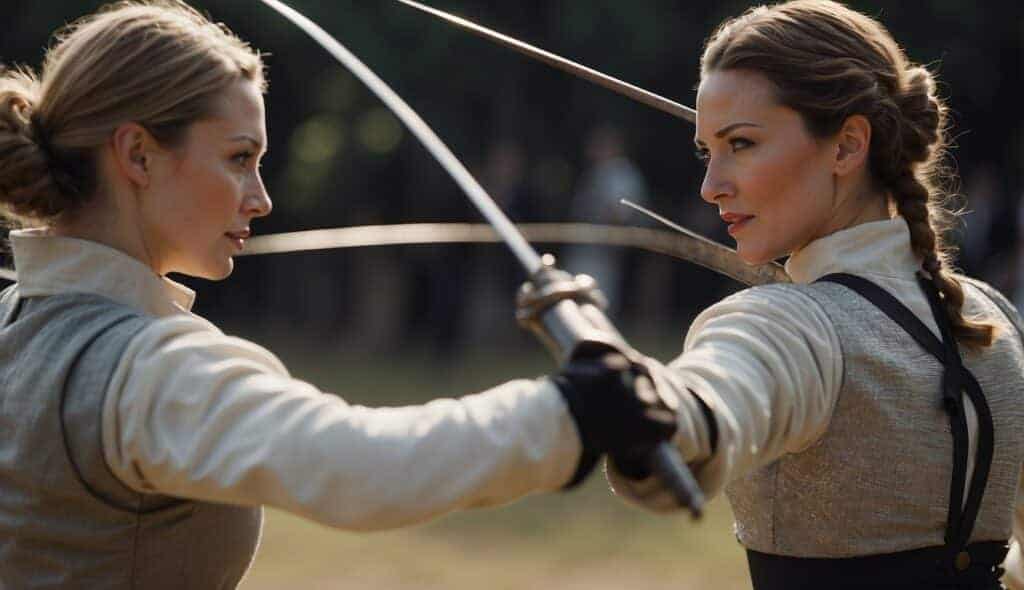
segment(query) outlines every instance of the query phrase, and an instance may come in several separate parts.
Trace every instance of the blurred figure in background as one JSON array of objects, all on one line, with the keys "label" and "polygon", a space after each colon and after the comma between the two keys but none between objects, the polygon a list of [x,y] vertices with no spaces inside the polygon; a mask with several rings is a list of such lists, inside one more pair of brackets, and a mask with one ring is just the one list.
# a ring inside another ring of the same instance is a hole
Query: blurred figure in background
[{"label": "blurred figure in background", "polygon": [[[631,218],[636,218],[636,213],[619,202],[624,198],[645,207],[649,200],[645,179],[640,171],[627,155],[625,139],[619,129],[608,124],[594,128],[588,135],[584,145],[584,154],[587,165],[576,187],[569,211],[570,220],[575,222],[610,225],[623,225]],[[561,265],[568,271],[575,274],[588,274],[594,278],[607,298],[609,317],[616,317],[622,306],[621,296],[629,253],[626,249],[586,245],[577,245],[566,249],[566,253]]]},{"label": "blurred figure in background", "polygon": [[[439,305],[459,305],[457,310],[461,317],[461,329],[457,333],[463,342],[478,347],[481,343],[518,337],[519,328],[515,324],[513,314],[509,312],[513,299],[510,295],[523,277],[521,267],[503,247],[479,246],[462,248],[463,259],[452,264],[461,264],[469,269],[461,274],[461,281],[444,287],[445,291],[457,290],[462,291],[448,302],[437,301]],[[488,146],[476,175],[484,188],[513,223],[523,223],[545,221],[540,203],[528,180],[528,157],[521,143],[514,138],[501,138]],[[479,219],[474,211],[474,220]]]},{"label": "blurred figure in background", "polygon": [[1005,281],[1000,281],[996,274],[1004,264],[993,265],[991,257],[993,251],[992,232],[998,210],[1002,205],[1003,200],[1000,192],[998,172],[992,164],[984,163],[966,176],[964,186],[965,214],[962,218],[962,227],[958,228],[960,235],[960,264],[966,273],[981,278],[1001,288],[1008,286]]}]

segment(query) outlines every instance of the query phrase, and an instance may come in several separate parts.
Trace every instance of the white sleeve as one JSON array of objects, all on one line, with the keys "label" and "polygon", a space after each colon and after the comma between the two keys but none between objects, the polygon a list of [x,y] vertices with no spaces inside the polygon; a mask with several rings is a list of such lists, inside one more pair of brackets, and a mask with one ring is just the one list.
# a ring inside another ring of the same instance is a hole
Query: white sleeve
[{"label": "white sleeve", "polygon": [[[686,338],[683,353],[664,370],[669,392],[680,400],[680,422],[676,442],[707,496],[715,495],[731,481],[788,453],[798,452],[810,446],[826,431],[842,384],[843,367],[841,349],[836,331],[819,303],[789,286],[773,286],[744,290],[712,306],[697,317]],[[625,497],[653,510],[674,510],[675,503],[656,478],[630,482],[609,465],[608,474],[614,488]],[[717,448],[712,455],[705,420],[692,414],[702,411],[691,399],[695,393],[713,412],[718,435]]]},{"label": "white sleeve", "polygon": [[1002,581],[1007,590],[1024,590],[1024,556],[1022,552],[1021,543],[1024,538],[1024,473],[1022,473],[1018,486],[1017,499],[1013,522],[1012,536],[1010,540],[1009,551],[1003,565],[1005,569],[1005,574]]},{"label": "white sleeve", "polygon": [[382,408],[355,407],[290,376],[275,355],[250,342],[226,336],[199,318],[181,316],[157,321],[133,339],[114,374],[104,404],[102,433],[105,457],[114,474],[132,489],[203,500],[251,505],[268,504],[335,527],[362,530],[390,528],[418,522],[455,509],[504,503],[531,492],[556,490],[569,481],[582,451],[575,426],[556,387],[548,380],[510,382],[483,393],[458,399],[440,399],[421,406]]}]

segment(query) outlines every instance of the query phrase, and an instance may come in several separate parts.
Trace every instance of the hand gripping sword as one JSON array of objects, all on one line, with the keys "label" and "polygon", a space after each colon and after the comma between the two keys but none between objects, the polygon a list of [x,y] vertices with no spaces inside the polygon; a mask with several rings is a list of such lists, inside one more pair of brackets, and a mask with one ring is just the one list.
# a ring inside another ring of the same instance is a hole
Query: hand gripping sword
[{"label": "hand gripping sword", "polygon": [[[312,38],[363,82],[403,123],[420,141],[452,177],[512,251],[535,285],[553,275],[550,258],[542,259],[469,172],[418,114],[385,83],[337,40],[301,13],[277,0],[261,0]],[[602,343],[611,345],[627,355],[638,355],[621,337],[611,323],[596,306],[585,304],[581,305],[570,299],[563,299],[548,309],[541,319],[561,361],[569,358],[574,350],[582,344]],[[676,449],[664,441],[652,452],[651,465],[653,469],[672,492],[681,506],[688,507],[695,517],[700,515],[704,500],[702,492]]]}]

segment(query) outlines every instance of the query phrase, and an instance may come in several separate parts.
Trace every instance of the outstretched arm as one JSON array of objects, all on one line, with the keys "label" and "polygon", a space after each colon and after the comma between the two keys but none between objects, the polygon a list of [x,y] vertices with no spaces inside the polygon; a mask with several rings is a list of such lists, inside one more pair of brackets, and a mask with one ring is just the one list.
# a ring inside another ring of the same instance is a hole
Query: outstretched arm
[{"label": "outstretched arm", "polygon": [[[691,414],[703,410],[698,405],[681,403],[679,431],[674,439],[708,497],[717,493],[731,481],[790,452],[797,452],[812,444],[825,432],[837,399],[843,371],[839,339],[821,305],[791,287],[779,285],[746,290],[724,300],[701,313],[690,328],[681,356],[659,371],[664,388],[683,401],[696,394],[713,414],[718,440],[713,449],[705,421]],[[655,480],[629,481],[611,464],[608,475],[617,492],[655,511],[674,509],[671,499]]]},{"label": "outstretched arm", "polygon": [[558,490],[572,477],[582,450],[576,428],[557,387],[548,379],[514,381],[477,395],[436,401],[420,406],[380,408],[353,406],[290,376],[275,356],[251,342],[225,336],[208,323],[195,318],[179,317],[156,322],[132,340],[108,389],[103,418],[103,440],[106,459],[115,475],[134,490],[219,502],[272,505],[332,526],[359,530],[384,529],[419,522],[455,509],[504,503],[531,492]]}]

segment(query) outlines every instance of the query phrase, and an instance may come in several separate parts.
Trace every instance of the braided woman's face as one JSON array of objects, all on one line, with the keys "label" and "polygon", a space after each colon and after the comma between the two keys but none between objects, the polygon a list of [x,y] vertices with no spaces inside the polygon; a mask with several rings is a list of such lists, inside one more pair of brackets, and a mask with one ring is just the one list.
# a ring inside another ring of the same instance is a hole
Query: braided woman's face
[{"label": "braided woman's face", "polygon": [[263,99],[258,87],[250,81],[240,81],[223,93],[213,117],[194,122],[189,128],[184,145],[152,158],[153,184],[144,194],[142,207],[146,248],[159,273],[176,272],[211,279],[228,277],[233,268],[233,256],[241,252],[250,233],[250,220],[269,214],[271,203],[259,173],[259,163],[267,145]]},{"label": "braided woman's face", "polygon": [[715,71],[702,81],[698,91],[696,144],[699,156],[708,166],[700,192],[704,200],[717,206],[730,235],[736,240],[738,253],[748,264],[761,264],[789,254],[813,240],[833,231],[835,196],[834,164],[837,151],[834,142],[816,139],[807,132],[799,113],[777,103],[772,84],[758,73],[735,70]]}]

